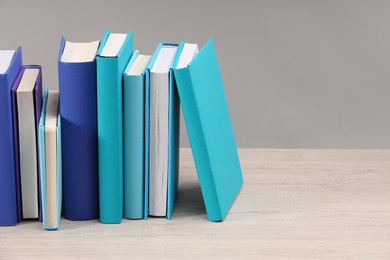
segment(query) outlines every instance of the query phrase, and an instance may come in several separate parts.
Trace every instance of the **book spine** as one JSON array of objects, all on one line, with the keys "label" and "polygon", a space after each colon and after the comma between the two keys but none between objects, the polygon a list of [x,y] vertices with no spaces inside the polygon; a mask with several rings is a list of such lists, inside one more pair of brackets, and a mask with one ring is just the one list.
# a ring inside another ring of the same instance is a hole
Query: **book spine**
[{"label": "book spine", "polygon": [[95,219],[99,217],[98,156],[97,113],[97,94],[96,61],[83,63],[64,63],[59,61],[58,66],[60,97],[60,107],[62,119],[62,135],[63,153],[63,210],[65,218],[71,220],[84,220]]},{"label": "book spine", "polygon": [[124,82],[123,91],[124,95],[123,99],[124,113],[124,218],[137,219],[143,218],[144,186],[144,121],[145,113],[144,108],[145,104],[144,83],[144,76],[130,76],[124,75]]},{"label": "book spine", "polygon": [[181,102],[188,133],[199,180],[202,188],[202,193],[204,200],[208,218],[211,221],[221,221],[223,218],[219,205],[215,183],[206,177],[212,176],[212,167],[206,149],[207,146],[204,134],[198,134],[203,133],[202,129],[202,122],[200,116],[199,110],[196,103],[196,98],[190,72],[188,68],[178,69],[174,70],[174,75],[177,83],[177,87]]},{"label": "book spine", "polygon": [[121,223],[123,215],[123,125],[122,118],[123,114],[122,109],[122,71],[119,71],[117,58],[106,58],[97,56],[97,97],[98,119],[98,141],[99,175],[100,214],[100,222],[113,224],[117,223]]}]

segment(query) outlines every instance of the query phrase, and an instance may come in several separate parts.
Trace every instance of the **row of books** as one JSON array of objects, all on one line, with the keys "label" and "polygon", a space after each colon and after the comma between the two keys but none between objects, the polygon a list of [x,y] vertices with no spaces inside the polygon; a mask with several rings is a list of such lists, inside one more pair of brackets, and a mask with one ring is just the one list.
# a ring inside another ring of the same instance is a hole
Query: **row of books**
[{"label": "row of books", "polygon": [[15,51],[0,51],[0,66],[2,70],[0,74],[1,103],[0,120],[1,124],[0,131],[0,174],[1,178],[0,185],[0,225],[13,225],[24,219],[39,219],[43,221],[46,229],[58,228],[61,204],[61,134],[61,127],[58,106],[59,95],[57,90],[49,92],[47,87],[42,97],[42,68],[37,65],[22,66],[22,51],[20,47]]},{"label": "row of books", "polygon": [[149,56],[133,50],[133,36],[131,31],[126,34],[117,34],[106,31],[101,41],[85,43],[76,43],[61,39],[58,63],[59,93],[45,89],[42,100],[42,74],[40,66],[22,66],[22,56],[20,48],[15,51],[0,51],[0,209],[0,225],[14,225],[23,219],[40,218],[45,229],[58,229],[61,216],[70,220],[86,220],[99,218],[101,223],[121,223],[122,218],[143,219],[152,216],[171,218],[177,193],[179,166],[179,131],[180,103],[182,107],[208,217],[212,221],[223,221],[242,185],[243,180],[233,132],[213,41],[211,39],[199,52],[196,44],[182,43],[159,43],[153,54]]}]

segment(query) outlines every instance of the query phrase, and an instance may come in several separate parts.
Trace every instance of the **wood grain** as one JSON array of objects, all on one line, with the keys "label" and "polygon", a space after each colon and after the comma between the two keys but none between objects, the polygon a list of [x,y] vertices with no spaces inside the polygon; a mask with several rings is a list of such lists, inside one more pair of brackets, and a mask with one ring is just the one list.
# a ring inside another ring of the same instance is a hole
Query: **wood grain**
[{"label": "wood grain", "polygon": [[221,223],[208,223],[190,149],[181,149],[179,193],[177,203],[172,219],[152,218],[137,221],[125,220],[119,225],[99,224],[97,220],[93,221],[73,222],[62,219],[60,232],[44,232],[39,222],[24,222],[14,227],[0,227],[0,259],[81,259],[164,258],[183,258],[206,259],[210,258],[291,259],[390,259],[390,150],[239,150],[244,176],[244,185],[226,220]]}]

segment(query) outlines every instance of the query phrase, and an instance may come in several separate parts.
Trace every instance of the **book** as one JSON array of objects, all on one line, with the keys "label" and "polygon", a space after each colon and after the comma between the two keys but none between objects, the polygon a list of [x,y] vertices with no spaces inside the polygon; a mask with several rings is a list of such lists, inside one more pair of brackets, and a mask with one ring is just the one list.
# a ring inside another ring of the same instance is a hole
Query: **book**
[{"label": "book", "polygon": [[38,135],[37,131],[39,118],[41,112],[42,98],[42,80],[41,67],[37,65],[23,66],[19,73],[20,75],[12,88],[12,92],[14,103],[16,108],[17,120],[17,133],[14,138],[18,140],[14,141],[20,145],[14,149],[18,149],[19,155],[16,160],[19,165],[20,182],[21,188],[22,214],[24,219],[32,219],[40,217],[40,206],[39,177],[37,139]]},{"label": "book", "polygon": [[211,38],[202,49],[196,54],[196,47],[182,43],[180,47],[180,58],[174,66],[174,74],[190,142],[208,218],[211,221],[220,221],[224,220],[243,184],[243,178],[235,140],[227,103],[213,40]]},{"label": "book", "polygon": [[172,43],[160,43],[157,47],[154,53],[149,70],[150,75],[149,90],[149,112],[148,124],[149,132],[149,147],[147,147],[149,154],[149,172],[148,176],[149,184],[149,197],[148,214],[152,216],[166,217],[170,219],[173,211],[176,195],[178,180],[179,142],[179,113],[180,111],[177,92],[173,78],[172,68],[176,55],[178,44]]},{"label": "book", "polygon": [[123,126],[124,132],[123,136],[124,140],[124,217],[131,219],[142,219],[144,216],[144,197],[145,175],[145,94],[146,72],[147,66],[151,56],[141,55],[137,49],[133,54],[124,72],[123,79]]},{"label": "book", "polygon": [[100,223],[121,223],[123,216],[123,101],[122,103],[123,95],[122,76],[125,68],[133,52],[133,40],[131,31],[127,34],[114,34],[107,30],[104,35],[98,50],[97,57],[97,100],[98,122],[98,147],[99,169],[99,189]]},{"label": "book", "polygon": [[0,51],[0,210],[0,226],[11,225],[15,225],[21,221],[21,201],[19,196],[20,192],[20,187],[16,182],[15,158],[14,141],[13,117],[12,106],[11,89],[15,81],[22,66],[22,51],[20,47],[15,50]]},{"label": "book", "polygon": [[63,167],[63,212],[64,218],[71,220],[84,220],[95,219],[99,217],[98,150],[97,121],[97,85],[96,60],[95,58],[99,44],[99,41],[84,43],[76,43],[68,41],[62,36],[60,47],[58,61],[58,67],[60,106],[62,121],[61,120]]},{"label": "book", "polygon": [[39,134],[40,172],[42,200],[43,224],[43,228],[47,230],[55,230],[59,229],[60,224],[62,200],[62,158],[61,135],[61,118],[59,112],[59,95],[58,91],[49,90],[45,88],[44,98],[42,111],[39,123]]}]

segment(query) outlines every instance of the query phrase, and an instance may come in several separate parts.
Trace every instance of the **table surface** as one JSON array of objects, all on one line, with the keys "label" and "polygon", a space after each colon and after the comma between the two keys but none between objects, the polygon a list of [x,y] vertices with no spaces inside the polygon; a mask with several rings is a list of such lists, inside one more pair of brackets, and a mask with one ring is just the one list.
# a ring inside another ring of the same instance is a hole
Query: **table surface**
[{"label": "table surface", "polygon": [[244,177],[244,186],[224,222],[216,223],[208,222],[190,149],[181,149],[179,193],[172,219],[152,218],[145,220],[123,220],[122,224],[114,225],[100,224],[97,220],[74,222],[62,219],[60,231],[44,232],[41,223],[35,221],[25,222],[13,227],[0,227],[0,259],[18,258],[22,259],[43,258],[51,259],[96,258],[108,259],[125,258],[195,258],[199,259],[214,258],[234,258],[238,257],[274,259],[284,258],[299,259],[309,258],[338,259],[390,259],[390,150],[276,150],[240,149],[239,153]]}]

